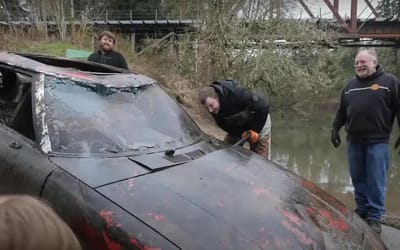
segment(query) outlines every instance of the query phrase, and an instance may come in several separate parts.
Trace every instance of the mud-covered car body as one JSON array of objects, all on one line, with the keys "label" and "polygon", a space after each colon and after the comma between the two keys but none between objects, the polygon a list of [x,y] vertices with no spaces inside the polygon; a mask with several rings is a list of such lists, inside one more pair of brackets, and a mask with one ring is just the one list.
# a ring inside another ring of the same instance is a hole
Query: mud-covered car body
[{"label": "mud-covered car body", "polygon": [[47,200],[56,211],[73,229],[85,249],[303,249],[385,249],[383,244],[360,218],[345,208],[343,204],[308,181],[241,147],[227,145],[202,133],[192,120],[166,92],[150,77],[94,63],[36,55],[0,52],[0,70],[2,77],[0,92],[1,107],[0,144],[0,188],[1,194],[20,193],[34,195]]}]

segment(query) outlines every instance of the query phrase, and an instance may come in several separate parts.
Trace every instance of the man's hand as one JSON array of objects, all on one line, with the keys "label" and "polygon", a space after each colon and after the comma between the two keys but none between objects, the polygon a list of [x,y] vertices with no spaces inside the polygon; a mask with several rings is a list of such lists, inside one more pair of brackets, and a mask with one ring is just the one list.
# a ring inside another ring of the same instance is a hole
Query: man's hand
[{"label": "man's hand", "polygon": [[248,137],[248,139],[247,139],[250,143],[254,143],[258,141],[259,137],[259,134],[256,132],[252,130],[247,130],[242,133],[242,138],[244,138]]},{"label": "man's hand", "polygon": [[[400,136],[399,136],[395,143],[394,148],[397,149],[399,147],[400,143]],[[399,153],[400,155],[400,150]]]},{"label": "man's hand", "polygon": [[340,145],[341,141],[340,136],[338,130],[334,129],[332,129],[331,134],[331,141],[332,145],[336,148]]}]

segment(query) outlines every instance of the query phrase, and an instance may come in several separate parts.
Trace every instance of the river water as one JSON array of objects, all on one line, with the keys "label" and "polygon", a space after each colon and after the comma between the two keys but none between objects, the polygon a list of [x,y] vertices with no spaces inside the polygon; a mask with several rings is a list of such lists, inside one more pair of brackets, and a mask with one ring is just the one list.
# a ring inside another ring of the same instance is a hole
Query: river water
[{"label": "river water", "polygon": [[[350,209],[354,209],[355,205],[353,195],[353,189],[348,170],[346,137],[343,127],[340,132],[342,143],[337,150],[330,144],[330,130],[335,111],[323,111],[319,110],[305,114],[301,114],[292,111],[278,112],[272,112],[272,150],[271,159],[275,162],[313,182],[345,204]],[[388,185],[386,197],[386,213],[389,215],[396,215],[400,216],[400,156],[393,148],[394,143],[399,133],[397,127],[397,122],[395,122],[390,144],[391,162],[388,177]]]}]

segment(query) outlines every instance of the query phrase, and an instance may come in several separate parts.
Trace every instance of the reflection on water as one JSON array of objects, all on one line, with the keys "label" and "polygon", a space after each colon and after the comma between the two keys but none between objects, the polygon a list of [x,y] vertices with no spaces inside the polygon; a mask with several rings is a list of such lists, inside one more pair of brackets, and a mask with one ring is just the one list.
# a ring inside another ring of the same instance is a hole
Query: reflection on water
[{"label": "reflection on water", "polygon": [[[337,150],[330,143],[330,132],[331,124],[334,118],[334,112],[319,111],[306,116],[291,112],[286,112],[282,115],[276,115],[272,114],[272,160],[311,181],[318,185],[327,192],[332,194],[346,205],[349,209],[353,209],[355,205],[353,198],[353,189],[349,175],[347,161],[347,150],[344,127],[340,132],[342,143]],[[395,129],[391,137],[390,149],[391,155],[391,163],[388,175],[388,188],[386,198],[386,208],[387,214],[400,215],[400,157],[393,149],[394,141],[398,135],[398,129]],[[393,127],[397,128],[397,121]]]}]

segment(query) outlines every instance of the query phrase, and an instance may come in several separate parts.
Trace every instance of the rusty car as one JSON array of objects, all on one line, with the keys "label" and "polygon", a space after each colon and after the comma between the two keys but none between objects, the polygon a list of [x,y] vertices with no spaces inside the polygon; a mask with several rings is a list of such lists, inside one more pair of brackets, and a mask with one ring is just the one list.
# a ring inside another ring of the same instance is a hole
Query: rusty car
[{"label": "rusty car", "polygon": [[311,182],[275,163],[264,159],[243,147],[228,145],[203,132],[191,118],[157,81],[144,75],[127,70],[80,60],[25,53],[2,51],[0,55],[0,153],[1,165],[0,172],[0,194],[28,194],[46,200],[72,229],[79,239],[84,249],[141,249],[145,250],[198,249],[385,249],[384,245],[363,220],[336,199]]}]

